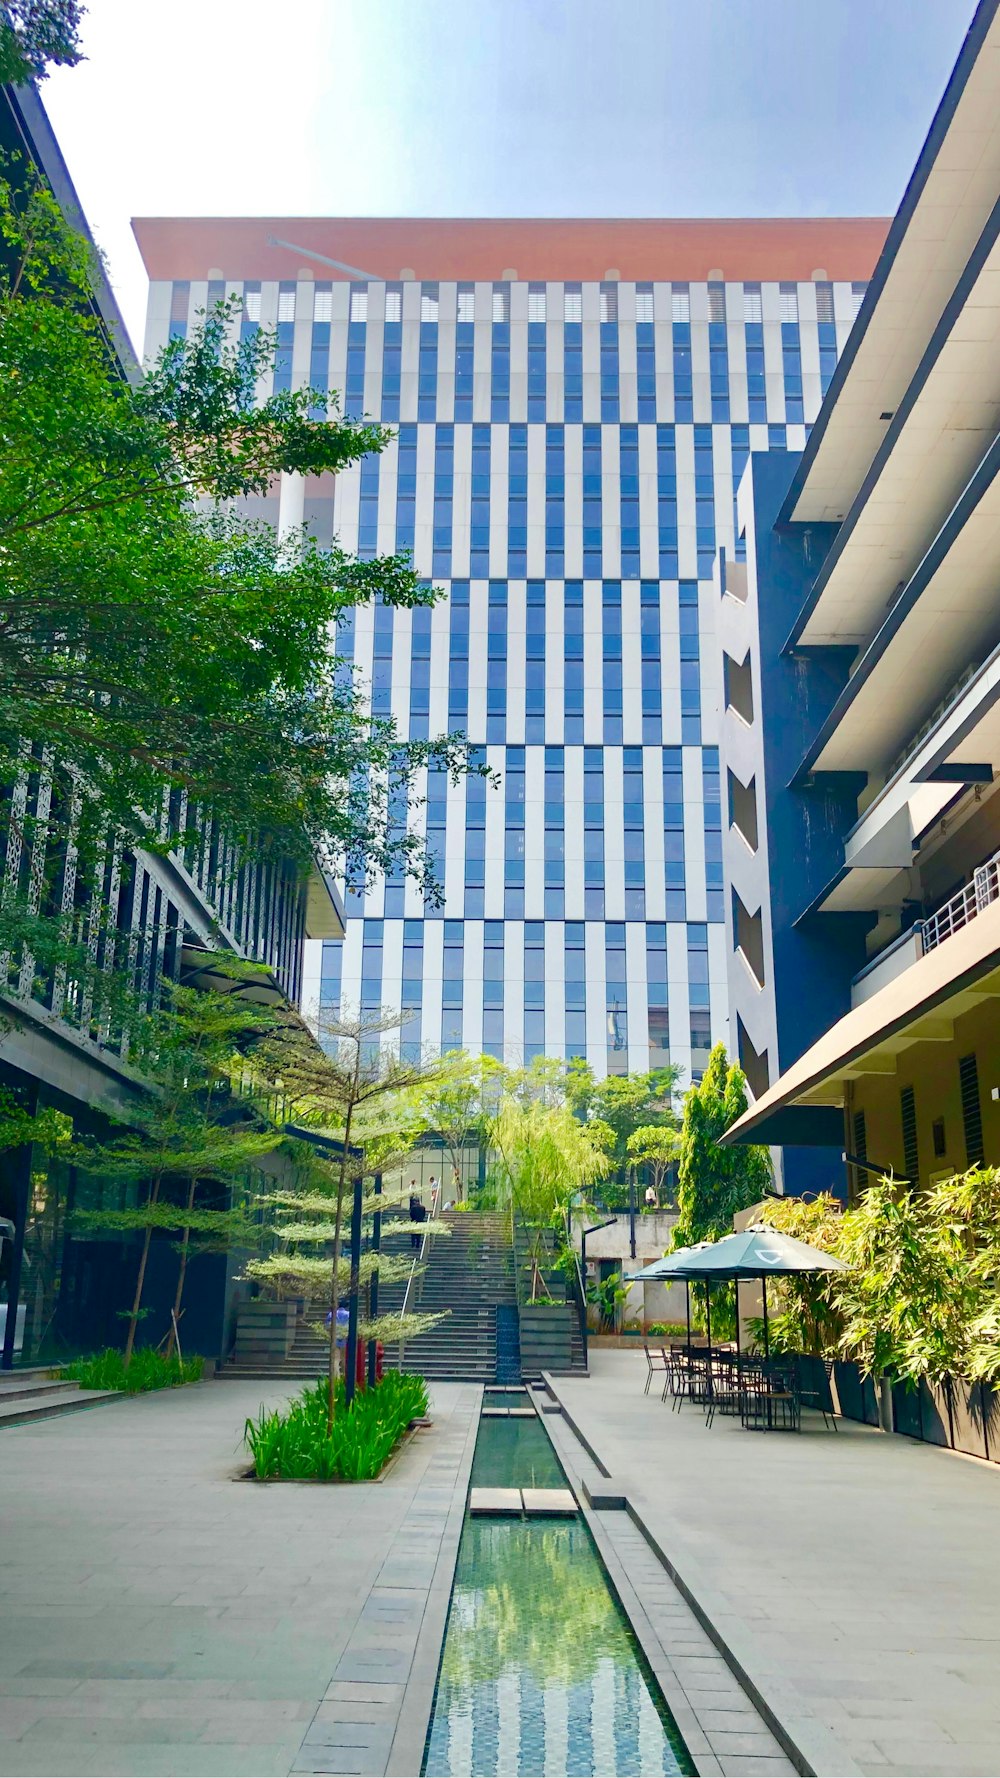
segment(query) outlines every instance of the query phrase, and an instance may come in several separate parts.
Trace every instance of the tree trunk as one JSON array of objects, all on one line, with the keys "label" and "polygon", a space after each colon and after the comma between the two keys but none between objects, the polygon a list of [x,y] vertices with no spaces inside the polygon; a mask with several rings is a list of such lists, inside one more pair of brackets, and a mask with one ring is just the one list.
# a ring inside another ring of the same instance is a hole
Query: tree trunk
[{"label": "tree trunk", "polygon": [[[189,1248],[190,1228],[186,1225],[183,1232],[177,1284],[170,1330],[166,1351],[167,1360],[171,1357],[176,1343],[176,1334],[181,1312],[181,1306],[186,1276]],[[192,1211],[197,1181],[191,1180],[186,1208],[188,1212]]]},{"label": "tree trunk", "polygon": [[353,1109],[353,1104],[347,1109],[340,1171],[337,1190],[330,1298],[330,1312],[327,1429],[332,1432],[335,1408],[335,1388],[338,1369],[337,1338],[337,1315],[340,1300],[339,1285],[339,1267],[341,1248],[342,1216]]},{"label": "tree trunk", "polygon": [[[152,1232],[152,1223],[146,1226],[129,1325],[129,1329],[123,1359],[123,1368],[127,1370],[131,1361],[141,1306],[144,1283]],[[152,1185],[147,1202],[147,1208],[152,1208],[158,1201],[161,1180],[158,1176]]]}]

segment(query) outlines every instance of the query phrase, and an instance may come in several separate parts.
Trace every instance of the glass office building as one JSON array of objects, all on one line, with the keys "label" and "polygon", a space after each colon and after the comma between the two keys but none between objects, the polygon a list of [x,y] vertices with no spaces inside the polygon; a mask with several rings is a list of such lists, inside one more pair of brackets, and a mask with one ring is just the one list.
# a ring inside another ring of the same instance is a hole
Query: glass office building
[{"label": "glass office building", "polygon": [[407,1009],[404,1043],[487,1051],[514,1063],[542,1054],[586,1056],[598,1073],[644,1069],[671,1059],[696,1077],[728,1020],[718,739],[721,701],[717,552],[739,557],[733,497],[750,451],[801,450],[854,318],[885,232],[880,222],[606,223],[285,221],[143,221],[135,226],[152,280],[146,350],[152,352],[223,292],[243,295],[242,327],[276,327],[275,388],[304,382],[341,391],[346,412],[387,421],[397,433],[389,449],[336,479],[283,485],[260,508],[364,555],[404,550],[445,595],[432,610],[362,609],[338,640],[370,689],[371,705],[412,738],[460,729],[499,778],[451,784],[432,772],[420,818],[445,896],[433,907],[402,877],[346,888],[347,939],[314,950],[307,999]]}]

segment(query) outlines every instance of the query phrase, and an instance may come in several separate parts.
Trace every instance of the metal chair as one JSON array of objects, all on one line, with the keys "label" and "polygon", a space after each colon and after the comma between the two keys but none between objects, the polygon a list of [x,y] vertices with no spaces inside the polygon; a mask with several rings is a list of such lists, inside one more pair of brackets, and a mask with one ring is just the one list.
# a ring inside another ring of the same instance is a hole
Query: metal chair
[{"label": "metal chair", "polygon": [[825,1376],[826,1387],[825,1391],[819,1386],[803,1386],[800,1366],[796,1365],[797,1381],[801,1405],[811,1408],[822,1413],[827,1429],[838,1430],[833,1391],[834,1361],[830,1359],[822,1359],[822,1363]]},{"label": "metal chair", "polygon": [[671,1396],[672,1411],[679,1411],[685,1399],[690,1397],[691,1374],[685,1351],[672,1348],[668,1356],[667,1374],[661,1396],[661,1401],[665,1400],[668,1392]]},{"label": "metal chair", "polygon": [[644,1390],[644,1394],[648,1395],[651,1380],[654,1373],[658,1371],[668,1372],[669,1368],[669,1356],[664,1346],[652,1348],[644,1340],[643,1344],[647,1365],[647,1376]]},{"label": "metal chair", "polygon": [[801,1431],[801,1404],[794,1367],[770,1365],[753,1366],[747,1370],[741,1405],[741,1416],[744,1426],[751,1430],[780,1430]]}]

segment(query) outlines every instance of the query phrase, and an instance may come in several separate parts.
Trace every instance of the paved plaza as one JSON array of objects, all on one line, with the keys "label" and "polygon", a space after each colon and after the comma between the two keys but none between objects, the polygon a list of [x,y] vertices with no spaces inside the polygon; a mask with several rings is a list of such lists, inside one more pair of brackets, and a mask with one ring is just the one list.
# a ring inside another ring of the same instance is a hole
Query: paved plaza
[{"label": "paved plaza", "polygon": [[[802,1435],[753,1433],[722,1417],[706,1428],[702,1412],[688,1404],[677,1414],[653,1390],[643,1396],[646,1367],[641,1353],[595,1351],[589,1379],[555,1378],[551,1384],[573,1423],[621,1492],[689,1596],[703,1609],[743,1672],[820,1771],[837,1774],[996,1775],[1000,1770],[1000,1553],[1000,1469],[841,1421],[838,1431],[825,1431],[819,1415],[806,1416]],[[558,1422],[557,1447],[584,1480],[598,1473],[565,1423]]]},{"label": "paved plaza", "polygon": [[240,1444],[245,1416],[288,1397],[271,1384],[218,1382],[121,1401],[50,1421],[10,1428],[2,1434],[2,1543],[0,1547],[0,1774],[160,1774],[415,1773],[419,1768],[459,1538],[481,1392],[475,1385],[435,1385],[432,1394],[433,1429],[416,1433],[383,1482],[354,1485],[254,1485],[233,1480],[247,1461]]}]

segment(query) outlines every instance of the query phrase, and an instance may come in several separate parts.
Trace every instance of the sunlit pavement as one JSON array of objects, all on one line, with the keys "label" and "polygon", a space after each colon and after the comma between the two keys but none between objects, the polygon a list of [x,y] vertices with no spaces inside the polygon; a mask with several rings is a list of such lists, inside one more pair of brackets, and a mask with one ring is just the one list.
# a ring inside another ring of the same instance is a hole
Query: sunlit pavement
[{"label": "sunlit pavement", "polygon": [[3,1499],[0,1560],[0,1772],[11,1774],[260,1774],[416,1771],[407,1736],[424,1734],[461,1517],[480,1392],[470,1385],[437,1385],[432,1393],[433,1431],[417,1434],[385,1481],[351,1486],[254,1485],[232,1479],[248,1463],[241,1449],[242,1424],[264,1399],[277,1405],[285,1392],[262,1383],[218,1382],[136,1398],[0,1434]]}]

